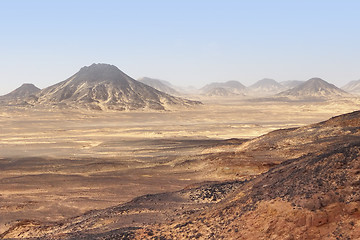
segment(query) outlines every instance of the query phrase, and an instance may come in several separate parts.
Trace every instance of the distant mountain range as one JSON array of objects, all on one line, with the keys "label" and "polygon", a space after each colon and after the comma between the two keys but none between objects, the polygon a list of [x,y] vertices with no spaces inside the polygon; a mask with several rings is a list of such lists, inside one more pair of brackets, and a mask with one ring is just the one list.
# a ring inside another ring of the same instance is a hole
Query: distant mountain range
[{"label": "distant mountain range", "polygon": [[345,91],[346,91],[350,93],[356,94],[360,94],[360,80],[355,80],[357,81],[352,81],[347,84],[341,88]]},{"label": "distant mountain range", "polygon": [[187,100],[182,98],[172,96],[195,95],[199,94],[210,97],[240,96],[257,97],[279,97],[291,99],[329,99],[352,96],[348,93],[360,94],[360,80],[350,82],[341,89],[319,78],[314,78],[307,81],[292,80],[288,81],[278,82],[272,79],[265,78],[248,87],[237,81],[218,82],[210,83],[199,89],[192,88],[191,90],[177,87],[166,81],[147,77],[141,78],[137,81],[120,71],[117,67],[107,64],[94,64],[90,66],[82,68],[80,71],[68,79],[62,82],[41,90],[32,84],[24,84],[10,93],[0,97],[0,102],[5,102],[13,104],[42,104],[77,107],[75,103],[87,108],[98,109],[128,110],[143,109],[154,109],[163,110],[173,106],[189,106],[199,104],[199,102]]},{"label": "distant mountain range", "polygon": [[204,95],[209,96],[219,96],[223,97],[228,96],[237,96],[240,94],[237,94],[231,89],[220,87],[214,87],[216,88],[212,88],[204,92]]},{"label": "distant mountain range", "polygon": [[301,84],[296,87],[282,92],[275,96],[281,97],[285,97],[291,99],[332,99],[342,97],[351,97],[351,94],[348,93],[332,84],[329,83],[319,78],[313,78]]},{"label": "distant mountain range", "polygon": [[[144,109],[163,110],[170,109],[174,107],[186,107],[201,104],[200,102],[194,101],[172,96],[168,94],[157,90],[147,85],[133,79],[121,71],[115,66],[107,64],[94,64],[90,66],[81,68],[82,69],[66,80],[41,90],[36,88],[32,85],[24,85],[15,91],[4,96],[9,101],[14,100],[15,97],[20,96],[29,104],[33,105],[56,106],[66,108],[82,108],[100,110],[131,110]],[[33,94],[31,98],[28,97]]]},{"label": "distant mountain range", "polygon": [[221,82],[216,82],[205,85],[204,87],[200,89],[200,91],[203,95],[210,96],[226,96],[243,95],[246,90],[246,88],[244,85],[237,81],[231,80],[233,81]]},{"label": "distant mountain range", "polygon": [[248,93],[249,95],[264,96],[268,96],[273,95],[285,90],[287,88],[285,87],[276,81],[272,79],[265,78],[256,82],[256,83],[248,87]]},{"label": "distant mountain range", "polygon": [[34,85],[30,83],[24,83],[24,84],[20,86],[20,87],[9,93],[0,97],[2,99],[22,99],[28,97],[32,95],[36,95],[37,93],[41,91],[42,90],[38,88]]},{"label": "distant mountain range", "polygon": [[143,77],[143,78],[138,79],[138,81],[143,83],[156,89],[160,91],[164,92],[168,94],[177,96],[182,95],[176,90],[175,90],[171,83],[167,82],[167,81],[151,78],[147,77]]},{"label": "distant mountain range", "polygon": [[279,97],[286,98],[290,100],[309,100],[330,99],[348,97],[353,96],[344,90],[354,93],[360,93],[360,81],[354,81],[343,87],[343,90],[319,78],[313,78],[307,81],[301,81],[297,80],[285,81],[280,83],[272,79],[265,78],[246,88],[242,83],[236,81],[232,81],[221,83],[216,82],[207,85],[202,88],[201,89],[202,94],[208,96],[235,96],[238,94],[250,97],[269,97],[273,96],[277,98]]},{"label": "distant mountain range", "polygon": [[288,89],[290,89],[298,86],[305,82],[306,81],[292,80],[288,80],[290,81],[286,81],[280,82],[281,85]]}]

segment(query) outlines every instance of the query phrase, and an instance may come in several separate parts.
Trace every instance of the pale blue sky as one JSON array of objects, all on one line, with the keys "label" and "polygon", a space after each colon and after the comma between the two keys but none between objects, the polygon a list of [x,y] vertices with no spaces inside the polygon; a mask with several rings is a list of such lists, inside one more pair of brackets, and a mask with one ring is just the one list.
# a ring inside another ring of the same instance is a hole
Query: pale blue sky
[{"label": "pale blue sky", "polygon": [[199,87],[207,83],[217,81],[238,80],[247,86],[262,78],[272,78],[278,81],[293,80],[305,80],[316,76],[340,86],[351,80],[360,79],[360,1],[342,0],[261,0],[235,1],[217,0],[130,0],[126,1],[94,0],[0,0],[0,94],[4,94],[26,82],[31,82],[41,88],[54,84],[69,77],[83,66],[101,62],[113,64],[135,79],[144,76],[163,79],[182,86],[193,85]]}]

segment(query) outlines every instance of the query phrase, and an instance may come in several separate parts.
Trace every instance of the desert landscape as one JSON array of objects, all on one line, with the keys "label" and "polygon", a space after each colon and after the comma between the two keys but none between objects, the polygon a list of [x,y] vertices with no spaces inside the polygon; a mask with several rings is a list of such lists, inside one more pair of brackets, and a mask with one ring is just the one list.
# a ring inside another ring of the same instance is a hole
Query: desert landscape
[{"label": "desert landscape", "polygon": [[226,240],[360,240],[360,79],[359,66],[360,34],[358,30],[360,1],[308,1],[258,0],[248,1],[186,0],[162,1],[136,0],[130,1],[68,0],[0,1],[0,239],[11,240]]},{"label": "desert landscape", "polygon": [[[148,105],[146,95],[165,94],[146,85],[146,90],[134,80],[132,90],[125,90],[127,85],[119,85],[123,75],[116,67],[104,64],[96,64],[82,69],[69,79],[46,89],[41,90],[27,84],[2,97],[0,145],[1,159],[1,179],[0,236],[4,239],[184,239],[190,238],[205,239],[271,239],[278,235],[283,239],[322,239],[325,235],[336,240],[333,217],[318,226],[312,221],[314,211],[328,211],[328,204],[337,204],[338,198],[326,197],[326,203],[320,204],[311,197],[326,194],[314,187],[306,202],[300,193],[284,190],[267,190],[268,186],[274,188],[289,187],[293,184],[318,184],[312,181],[296,183],[296,174],[289,173],[290,179],[283,176],[291,164],[300,172],[303,163],[318,158],[322,154],[330,154],[328,158],[343,145],[357,146],[359,113],[350,119],[322,122],[334,116],[357,111],[360,99],[320,79],[311,79],[293,88],[274,95],[255,98],[249,95],[235,93],[233,89],[227,87],[233,94],[227,96],[202,93],[194,95],[185,94],[186,100],[166,94]],[[296,219],[304,217],[303,222],[290,225],[272,220],[282,218],[284,213]],[[272,221],[267,230],[254,235],[250,229],[261,221]],[[113,109],[113,96],[121,96],[125,93],[133,94],[143,94],[136,102],[134,97],[118,98],[116,105],[127,107]],[[83,90],[85,85],[93,84],[95,90]],[[289,235],[299,223],[303,229]],[[307,173],[299,174],[299,179],[307,179]],[[261,87],[272,89],[265,80]],[[239,214],[239,220],[231,219],[234,213]],[[350,211],[355,211],[355,198]],[[284,186],[276,184],[288,180]],[[243,221],[242,227],[233,225]],[[266,216],[267,211],[275,212]],[[323,224],[330,225],[324,230]],[[223,210],[230,211],[224,215]],[[284,227],[288,230],[280,231]]]}]

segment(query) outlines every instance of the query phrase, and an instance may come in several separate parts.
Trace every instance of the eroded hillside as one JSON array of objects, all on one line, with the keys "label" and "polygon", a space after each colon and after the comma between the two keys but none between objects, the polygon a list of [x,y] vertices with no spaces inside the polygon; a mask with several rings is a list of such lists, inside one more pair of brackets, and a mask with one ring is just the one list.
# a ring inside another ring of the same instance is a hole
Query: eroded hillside
[{"label": "eroded hillside", "polygon": [[[360,112],[353,112],[327,121],[299,128],[276,131],[242,144],[233,152],[207,153],[210,166],[220,166],[228,154],[227,166],[243,160],[245,155],[249,162],[263,160],[262,164],[266,166],[264,158],[273,166],[270,170],[248,180],[193,185],[180,191],[143,196],[121,205],[102,210],[92,211],[80,216],[53,223],[23,221],[16,224],[3,234],[3,238],[24,238],[29,237],[63,239],[105,239],[110,238],[131,239],[275,239],[355,239],[359,237],[360,214],[359,210],[360,143],[359,130]],[[293,158],[290,151],[295,151]]]}]

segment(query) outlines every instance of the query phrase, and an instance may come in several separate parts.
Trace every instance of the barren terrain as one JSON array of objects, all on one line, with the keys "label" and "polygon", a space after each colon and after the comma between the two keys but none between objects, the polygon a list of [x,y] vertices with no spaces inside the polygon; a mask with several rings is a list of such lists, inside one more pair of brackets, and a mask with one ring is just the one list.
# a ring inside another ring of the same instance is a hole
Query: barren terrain
[{"label": "barren terrain", "polygon": [[[259,151],[251,155],[244,155],[240,146],[245,140],[253,138],[277,129],[298,127],[325,120],[333,116],[357,110],[360,100],[350,99],[322,102],[293,102],[273,101],[269,99],[255,100],[239,100],[235,98],[202,98],[203,105],[190,109],[157,112],[153,111],[119,112],[90,111],[28,108],[18,108],[3,107],[0,112],[1,131],[0,136],[0,233],[6,230],[16,222],[28,219],[43,222],[57,221],[82,214],[89,210],[106,208],[124,203],[140,195],[176,191],[197,183],[209,181],[228,181],[249,179],[286,159],[286,153],[268,156],[263,152]],[[251,143],[261,145],[261,138]]]}]

